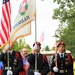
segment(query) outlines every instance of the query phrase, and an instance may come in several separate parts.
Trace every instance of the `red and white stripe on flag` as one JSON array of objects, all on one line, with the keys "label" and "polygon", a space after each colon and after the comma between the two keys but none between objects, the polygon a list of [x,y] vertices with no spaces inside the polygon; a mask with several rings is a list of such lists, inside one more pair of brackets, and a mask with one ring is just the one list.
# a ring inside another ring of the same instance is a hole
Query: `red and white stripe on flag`
[{"label": "red and white stripe on flag", "polygon": [[6,43],[7,43],[10,37],[11,27],[11,13],[10,0],[3,0],[2,7],[2,13],[1,18],[0,31],[0,48]]},{"label": "red and white stripe on flag", "polygon": [[44,40],[44,32],[43,32],[40,37],[40,42],[43,42]]}]

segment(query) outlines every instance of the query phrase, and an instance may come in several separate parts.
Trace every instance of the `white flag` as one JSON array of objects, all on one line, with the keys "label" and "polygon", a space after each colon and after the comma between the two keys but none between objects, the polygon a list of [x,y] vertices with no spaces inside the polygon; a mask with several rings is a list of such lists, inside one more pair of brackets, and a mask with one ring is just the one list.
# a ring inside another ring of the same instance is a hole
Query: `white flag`
[{"label": "white flag", "polygon": [[31,25],[30,25],[32,20],[36,19],[35,18],[35,0],[22,0],[24,1],[20,4],[19,11],[19,12],[16,17],[14,24],[12,34],[11,32],[10,46],[14,45],[13,44],[17,39],[18,38],[22,36],[25,36],[31,33]]}]

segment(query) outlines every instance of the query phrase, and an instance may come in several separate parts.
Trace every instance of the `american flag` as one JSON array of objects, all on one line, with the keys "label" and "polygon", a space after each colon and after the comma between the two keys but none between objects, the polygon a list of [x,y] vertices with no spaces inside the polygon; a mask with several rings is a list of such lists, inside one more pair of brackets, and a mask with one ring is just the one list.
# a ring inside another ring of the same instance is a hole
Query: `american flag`
[{"label": "american flag", "polygon": [[44,32],[43,32],[40,37],[40,42],[43,42],[44,40]]},{"label": "american flag", "polygon": [[10,37],[11,27],[11,13],[10,0],[3,0],[2,7],[2,14],[0,28],[0,48],[5,44],[7,43]]}]

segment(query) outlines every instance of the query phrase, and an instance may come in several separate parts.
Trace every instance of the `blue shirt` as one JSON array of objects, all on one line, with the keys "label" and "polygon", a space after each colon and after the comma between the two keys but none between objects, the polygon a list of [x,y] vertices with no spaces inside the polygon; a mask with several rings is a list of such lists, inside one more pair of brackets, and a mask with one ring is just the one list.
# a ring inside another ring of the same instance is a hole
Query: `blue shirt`
[{"label": "blue shirt", "polygon": [[0,70],[4,69],[3,68],[3,63],[4,62],[0,61]]}]

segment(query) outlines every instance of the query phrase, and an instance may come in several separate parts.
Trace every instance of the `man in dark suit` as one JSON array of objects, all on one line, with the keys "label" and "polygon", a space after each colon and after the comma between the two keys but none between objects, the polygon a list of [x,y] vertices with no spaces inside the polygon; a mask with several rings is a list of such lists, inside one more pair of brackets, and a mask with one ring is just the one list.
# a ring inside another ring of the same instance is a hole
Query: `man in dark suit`
[{"label": "man in dark suit", "polygon": [[9,75],[7,74],[12,75],[19,75],[19,71],[23,68],[23,65],[22,58],[19,52],[12,50],[10,50],[9,45],[8,43],[2,51],[0,55],[0,61],[2,61],[4,66],[3,73],[2,75]]},{"label": "man in dark suit", "polygon": [[58,43],[57,46],[57,55],[54,55],[52,60],[51,67],[51,72],[52,74],[50,75],[73,75],[73,61],[71,55],[66,53],[65,48],[65,43],[62,41]]},{"label": "man in dark suit", "polygon": [[30,62],[30,67],[28,71],[28,75],[45,75],[50,71],[49,68],[48,60],[47,60],[46,56],[41,54],[40,51],[41,47],[41,43],[39,42],[35,42],[33,45],[33,49],[31,54],[29,54],[28,59],[29,64]]}]

